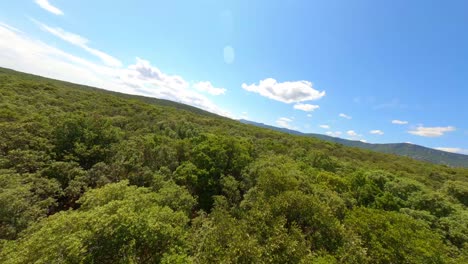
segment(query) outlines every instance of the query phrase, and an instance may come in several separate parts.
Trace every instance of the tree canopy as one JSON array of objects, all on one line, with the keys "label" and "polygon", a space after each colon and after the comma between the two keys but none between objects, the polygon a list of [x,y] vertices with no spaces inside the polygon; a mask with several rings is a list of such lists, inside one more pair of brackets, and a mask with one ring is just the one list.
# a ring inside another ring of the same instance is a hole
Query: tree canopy
[{"label": "tree canopy", "polygon": [[291,135],[249,125],[187,106],[163,100],[121,94],[0,69],[0,263],[468,263],[468,170],[426,163],[402,157],[357,149],[308,137]]}]

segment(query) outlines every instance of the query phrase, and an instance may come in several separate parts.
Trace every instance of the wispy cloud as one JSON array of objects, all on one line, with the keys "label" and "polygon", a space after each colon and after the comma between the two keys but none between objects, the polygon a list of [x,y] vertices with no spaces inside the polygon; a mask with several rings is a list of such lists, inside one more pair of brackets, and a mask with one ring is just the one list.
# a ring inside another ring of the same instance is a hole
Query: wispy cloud
[{"label": "wispy cloud", "polygon": [[452,126],[442,127],[429,127],[419,126],[414,129],[409,131],[408,132],[408,133],[419,136],[428,137],[439,137],[444,135],[445,133],[454,131],[457,129],[456,128]]},{"label": "wispy cloud", "polygon": [[468,155],[468,149],[457,148],[445,147],[439,147],[435,148],[435,149],[447,152],[462,154]]},{"label": "wispy cloud", "polygon": [[319,125],[320,128],[325,129],[330,129],[330,126],[328,125]]},{"label": "wispy cloud", "polygon": [[308,112],[311,112],[319,108],[319,106],[317,105],[307,104],[299,103],[294,105],[294,109],[300,110]]},{"label": "wispy cloud", "polygon": [[349,130],[346,132],[349,136],[356,137],[361,136],[358,134],[353,130]]},{"label": "wispy cloud", "polygon": [[2,22],[0,22],[0,26],[8,29],[12,31],[16,31],[18,33],[22,33],[22,31],[20,31],[20,30],[16,28],[6,24]]},{"label": "wispy cloud", "polygon": [[71,44],[81,48],[93,55],[97,57],[104,63],[109,66],[114,67],[121,67],[122,63],[117,59],[108,54],[96,49],[92,48],[88,46],[89,40],[79,35],[72,33],[66,31],[58,27],[51,27],[44,24],[36,20],[30,19],[35,23],[43,30]]},{"label": "wispy cloud", "polygon": [[172,75],[164,73],[158,68],[152,65],[149,61],[139,58],[137,58],[136,63],[127,67],[127,68],[119,71],[119,79],[121,84],[134,88],[140,93],[159,98],[167,99],[191,105],[225,116],[232,116],[232,115],[222,110],[206,97],[195,90],[190,88],[189,82],[179,75]]},{"label": "wispy cloud", "polygon": [[276,122],[277,125],[283,128],[293,129],[293,128],[290,123],[294,120],[285,117],[281,117],[277,119]]},{"label": "wispy cloud", "polygon": [[364,140],[363,135],[356,132],[357,131],[352,130],[348,130],[346,133],[349,137],[346,139],[351,140]]},{"label": "wispy cloud", "polygon": [[379,130],[372,130],[368,133],[378,135],[382,135],[385,133],[383,131]]},{"label": "wispy cloud", "polygon": [[206,97],[190,87],[189,83],[180,76],[167,74],[152,65],[147,61],[137,58],[136,63],[127,67],[111,67],[107,65],[89,61],[46,44],[36,39],[31,38],[0,23],[0,64],[4,67],[48,77],[125,93],[148,96],[176,101],[194,106],[224,116],[233,117],[230,113],[222,109]]},{"label": "wispy cloud", "polygon": [[247,85],[246,83],[242,84],[242,88],[247,91],[257,93],[265,97],[278,101],[285,103],[296,103],[300,102],[313,100],[317,100],[325,96],[325,91],[319,91],[313,88],[312,82],[306,81],[301,81],[279,82],[272,78],[266,78],[268,79],[261,80],[258,85],[254,84]]},{"label": "wispy cloud", "polygon": [[204,82],[198,82],[193,85],[194,88],[200,91],[208,93],[212,95],[221,95],[225,93],[227,89],[223,88],[217,88],[212,85],[211,82],[207,81],[202,81]]},{"label": "wispy cloud", "polygon": [[335,132],[331,131],[327,131],[325,134],[329,136],[336,137],[338,137],[342,135],[342,132],[340,131],[333,131]]},{"label": "wispy cloud", "polygon": [[58,8],[49,3],[49,1],[47,0],[35,0],[35,3],[39,5],[42,8],[47,11],[56,15],[64,15],[64,13]]},{"label": "wispy cloud", "polygon": [[340,112],[339,117],[347,119],[352,119],[352,117],[343,113],[341,113]]},{"label": "wispy cloud", "polygon": [[408,121],[396,120],[392,120],[391,122],[392,124],[403,125],[408,124]]}]

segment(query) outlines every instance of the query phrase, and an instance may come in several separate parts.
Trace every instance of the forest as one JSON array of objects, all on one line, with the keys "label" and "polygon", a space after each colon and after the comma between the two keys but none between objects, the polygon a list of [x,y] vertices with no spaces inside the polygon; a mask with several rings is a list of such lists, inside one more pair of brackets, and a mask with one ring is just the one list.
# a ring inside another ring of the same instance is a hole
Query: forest
[{"label": "forest", "polygon": [[354,148],[309,137],[288,134],[257,127],[212,114],[196,108],[164,100],[122,94],[44,78],[0,68],[0,263],[363,263],[468,263],[468,169],[437,165],[398,156]]}]

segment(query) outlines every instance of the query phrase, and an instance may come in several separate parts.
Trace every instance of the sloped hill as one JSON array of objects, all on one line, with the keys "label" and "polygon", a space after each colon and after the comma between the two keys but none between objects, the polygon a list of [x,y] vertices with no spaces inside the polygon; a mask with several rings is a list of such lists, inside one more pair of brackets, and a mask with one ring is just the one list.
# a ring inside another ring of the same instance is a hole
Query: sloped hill
[{"label": "sloped hill", "polygon": [[446,165],[456,167],[468,167],[468,155],[446,152],[413,144],[405,143],[374,144],[344,139],[321,134],[309,133],[303,133],[293,130],[266,125],[264,124],[246,120],[240,120],[242,123],[254,125],[260,127],[267,128],[295,135],[309,136],[321,139],[327,141],[341,144],[348,146],[371,150],[374,151],[393,154],[410,157],[415,159],[433,163]]}]

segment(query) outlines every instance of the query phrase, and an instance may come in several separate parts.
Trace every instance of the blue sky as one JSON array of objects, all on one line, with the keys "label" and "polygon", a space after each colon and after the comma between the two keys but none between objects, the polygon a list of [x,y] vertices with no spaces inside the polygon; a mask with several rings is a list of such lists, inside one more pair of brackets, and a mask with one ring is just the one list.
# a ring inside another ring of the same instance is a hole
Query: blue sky
[{"label": "blue sky", "polygon": [[277,126],[375,143],[406,142],[468,154],[468,86],[468,26],[468,1],[374,1],[370,0],[340,1],[163,1],[18,0],[0,2],[0,66],[117,91],[169,99],[189,104],[233,118],[242,118]]}]

